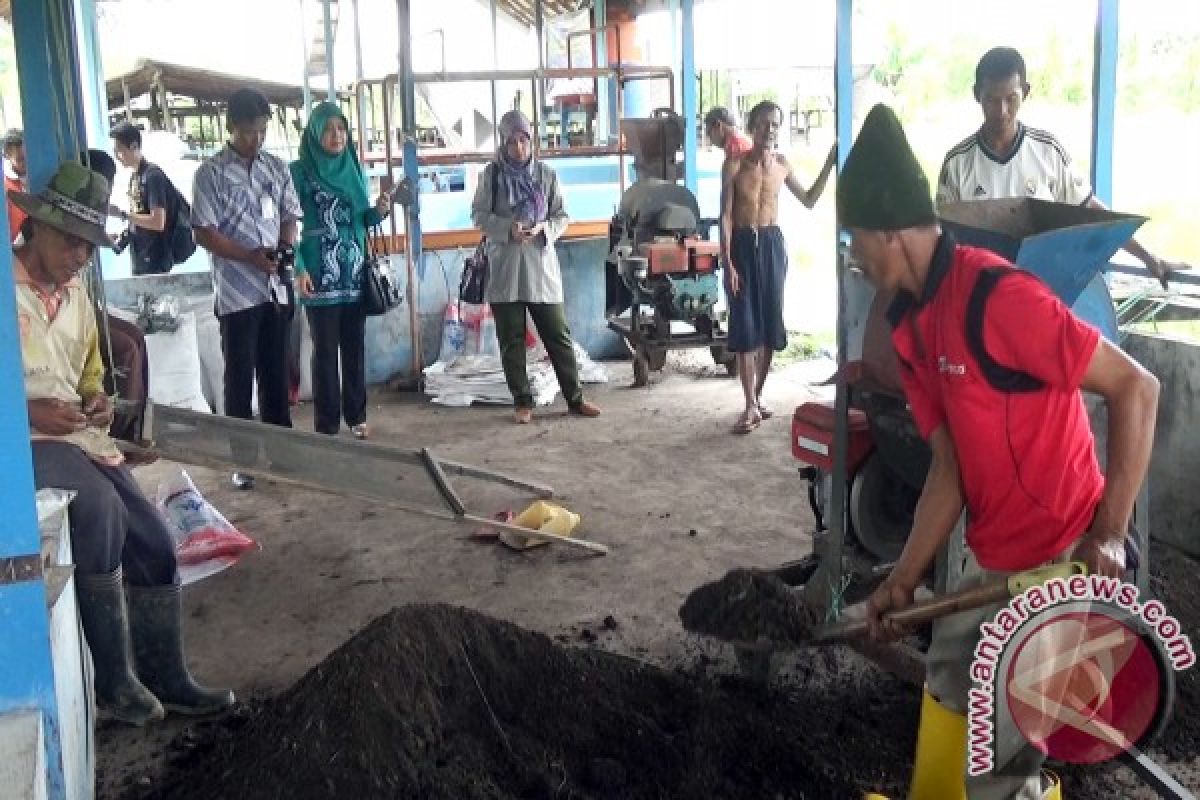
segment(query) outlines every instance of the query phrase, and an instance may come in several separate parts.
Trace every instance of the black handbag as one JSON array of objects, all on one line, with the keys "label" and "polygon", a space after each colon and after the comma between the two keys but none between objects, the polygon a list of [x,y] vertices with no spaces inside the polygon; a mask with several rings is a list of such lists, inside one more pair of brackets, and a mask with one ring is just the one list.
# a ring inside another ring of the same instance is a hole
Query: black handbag
[{"label": "black handbag", "polygon": [[[460,302],[479,305],[485,303],[486,292],[489,276],[489,260],[487,254],[488,241],[485,234],[471,257],[465,260],[460,279],[459,294]],[[491,209],[495,212],[498,187],[498,168],[494,164],[489,168],[491,189]]]},{"label": "black handbag", "polygon": [[484,303],[488,278],[489,264],[487,254],[487,241],[485,236],[477,247],[474,254],[465,260],[459,286],[459,298],[461,302],[480,305]]},{"label": "black handbag", "polygon": [[[398,285],[395,274],[390,265],[387,252],[386,240],[381,229],[377,227],[374,232],[368,231],[367,239],[369,253],[363,263],[361,300],[364,312],[368,316],[379,316],[395,308],[402,302],[403,294]],[[376,250],[374,242],[376,239],[385,242],[383,254]]]}]

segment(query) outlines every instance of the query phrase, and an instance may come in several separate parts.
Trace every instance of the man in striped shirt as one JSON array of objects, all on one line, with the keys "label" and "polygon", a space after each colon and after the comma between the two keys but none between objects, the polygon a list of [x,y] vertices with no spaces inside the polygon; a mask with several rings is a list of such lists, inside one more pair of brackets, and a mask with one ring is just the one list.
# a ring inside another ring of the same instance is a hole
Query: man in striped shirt
[{"label": "man in striped shirt", "polygon": [[[952,148],[946,155],[938,183],[937,205],[1000,198],[1027,197],[1104,209],[1105,205],[1096,197],[1088,181],[1076,168],[1066,150],[1052,133],[1025,125],[1018,120],[1019,111],[1030,90],[1024,59],[1016,49],[998,46],[987,52],[978,63],[973,91],[983,110],[984,122],[979,130]],[[1131,238],[1124,248],[1144,263],[1147,269],[1165,285],[1166,277],[1172,271],[1191,268],[1185,264],[1165,261]]]},{"label": "man in striped shirt", "polygon": [[[227,128],[231,138],[223,150],[202,164],[195,175],[192,219],[197,243],[210,252],[215,293],[215,311],[219,320],[224,360],[224,400],[226,416],[252,419],[252,391],[257,378],[259,407],[262,422],[291,428],[286,352],[292,308],[291,287],[281,276],[276,256],[279,245],[294,245],[302,212],[286,162],[262,150],[271,113],[267,98],[256,90],[241,89],[230,95]],[[243,445],[235,449],[234,458],[249,467],[257,458],[257,448]],[[234,481],[241,489],[252,486],[251,476],[235,472]]]}]

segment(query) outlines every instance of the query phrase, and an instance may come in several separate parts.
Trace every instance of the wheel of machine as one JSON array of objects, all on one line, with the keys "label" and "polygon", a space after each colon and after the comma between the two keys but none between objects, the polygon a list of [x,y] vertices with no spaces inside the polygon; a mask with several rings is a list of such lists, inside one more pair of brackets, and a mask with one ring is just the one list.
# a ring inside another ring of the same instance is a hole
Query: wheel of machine
[{"label": "wheel of machine", "polygon": [[716,364],[724,366],[727,372],[730,377],[736,377],[737,373],[737,364],[735,354],[729,352],[725,345],[712,345],[710,349],[711,356]]},{"label": "wheel of machine", "polygon": [[645,355],[640,348],[632,354],[633,376],[633,388],[639,388],[647,386],[649,381],[649,363]]},{"label": "wheel of machine", "polygon": [[884,563],[894,562],[900,555],[911,529],[918,491],[911,488],[890,471],[878,454],[872,454],[857,473],[851,486],[850,505],[851,522],[858,542],[870,553]]}]

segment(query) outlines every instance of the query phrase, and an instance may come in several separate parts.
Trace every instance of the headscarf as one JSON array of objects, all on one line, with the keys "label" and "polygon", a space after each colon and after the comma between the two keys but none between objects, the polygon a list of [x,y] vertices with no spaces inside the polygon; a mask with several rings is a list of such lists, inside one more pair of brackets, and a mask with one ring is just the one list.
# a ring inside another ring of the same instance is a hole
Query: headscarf
[{"label": "headscarf", "polygon": [[[346,117],[336,104],[327,101],[317,104],[312,110],[299,147],[299,160],[313,180],[329,191],[348,201],[355,213],[365,212],[371,205],[367,192],[366,180],[356,152]],[[321,139],[328,121],[335,117],[340,118],[347,127],[347,144],[342,153],[336,156],[330,154],[321,145]]]},{"label": "headscarf", "polygon": [[499,123],[499,133],[500,143],[497,156],[498,182],[504,192],[508,202],[518,220],[538,223],[545,220],[547,211],[545,191],[538,181],[539,174],[532,153],[524,164],[515,163],[508,156],[507,145],[511,138],[521,132],[532,139],[532,129],[529,121],[520,110],[511,110],[504,114]]}]

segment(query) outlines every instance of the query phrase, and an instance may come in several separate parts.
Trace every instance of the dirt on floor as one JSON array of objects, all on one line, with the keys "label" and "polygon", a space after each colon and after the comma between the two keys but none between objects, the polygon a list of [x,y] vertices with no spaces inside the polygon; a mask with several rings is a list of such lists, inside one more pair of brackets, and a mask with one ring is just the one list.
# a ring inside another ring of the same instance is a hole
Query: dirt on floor
[{"label": "dirt on floor", "polygon": [[[606,411],[598,421],[567,418],[560,409],[540,412],[532,426],[514,426],[505,409],[443,409],[395,392],[372,395],[373,440],[402,447],[432,447],[442,457],[489,467],[555,486],[557,500],[583,517],[577,534],[611,547],[601,559],[556,545],[521,553],[471,539],[467,528],[392,512],[366,502],[261,481],[251,493],[234,491],[223,473],[188,468],[202,491],[240,528],[263,545],[232,569],[185,589],[190,662],[200,680],[236,688],[241,704],[222,718],[197,722],[173,718],[144,730],[106,724],[96,735],[101,800],[155,798],[608,798],[842,798],[867,788],[902,797],[914,745],[920,695],[846,648],[808,648],[789,655],[770,690],[739,679],[730,647],[683,631],[678,611],[690,592],[738,567],[772,567],[808,554],[813,523],[789,447],[789,411],[812,395],[807,383],[828,377],[825,366],[798,365],[773,376],[765,397],[778,413],[749,436],[730,435],[741,396],[734,381],[676,369],[656,378],[650,389],[629,390],[626,365],[610,365],[614,382],[590,392]],[[1194,673],[1183,674],[1175,722],[1165,738],[1171,769],[1189,785],[1200,704]],[[1156,570],[1167,606],[1194,635],[1200,608],[1182,595],[1194,579],[1197,563],[1160,547]],[[1072,798],[1153,798],[1126,769],[1062,769]],[[457,477],[454,482],[472,512],[519,511],[531,497]],[[176,466],[160,463],[138,471],[150,491]]]}]

